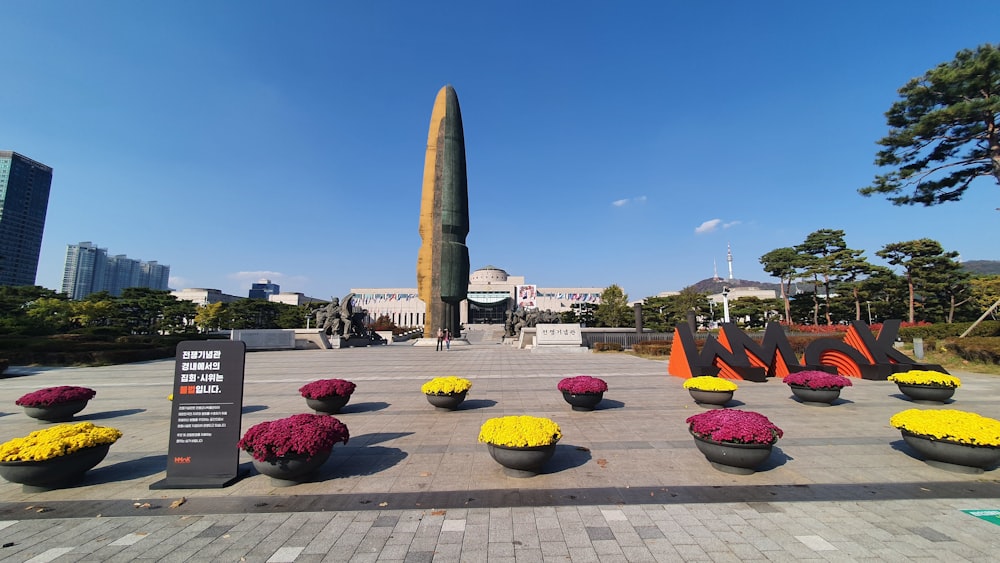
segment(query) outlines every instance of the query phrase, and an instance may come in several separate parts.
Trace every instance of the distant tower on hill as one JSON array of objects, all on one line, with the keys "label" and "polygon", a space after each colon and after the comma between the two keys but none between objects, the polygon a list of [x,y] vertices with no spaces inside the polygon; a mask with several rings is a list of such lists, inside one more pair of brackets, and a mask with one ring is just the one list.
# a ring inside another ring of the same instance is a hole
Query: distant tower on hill
[{"label": "distant tower on hill", "polygon": [[717,260],[713,258],[713,281],[721,281],[721,278],[719,278],[717,270]]},{"label": "distant tower on hill", "polygon": [[729,270],[729,279],[732,280],[734,279],[733,270],[733,258],[731,249],[731,245],[727,242],[727,258]]}]

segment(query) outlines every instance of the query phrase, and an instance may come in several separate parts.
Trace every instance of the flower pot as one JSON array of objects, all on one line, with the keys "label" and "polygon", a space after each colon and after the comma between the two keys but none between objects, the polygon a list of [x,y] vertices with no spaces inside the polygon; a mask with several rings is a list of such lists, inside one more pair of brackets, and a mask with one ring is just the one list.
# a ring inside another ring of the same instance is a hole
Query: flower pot
[{"label": "flower pot", "polygon": [[443,410],[455,410],[466,398],[467,390],[459,393],[445,394],[425,394],[429,403],[438,409]]},{"label": "flower pot", "polygon": [[841,388],[833,388],[813,389],[806,386],[790,385],[789,386],[794,396],[799,399],[802,403],[815,406],[829,406],[840,397]]},{"label": "flower pot", "polygon": [[723,408],[728,402],[732,400],[734,393],[733,391],[711,391],[689,388],[688,391],[691,396],[699,406],[712,409]]},{"label": "flower pot", "polygon": [[84,409],[87,405],[89,400],[79,400],[45,406],[23,406],[25,414],[36,419],[48,422],[63,422],[72,420],[73,416]]},{"label": "flower pot", "polygon": [[573,394],[564,390],[562,393],[565,401],[572,406],[572,410],[577,411],[593,411],[596,406],[603,400],[603,392],[593,393],[587,393]]},{"label": "flower pot", "polygon": [[21,484],[23,492],[40,492],[69,486],[81,480],[86,472],[101,462],[107,454],[111,444],[102,444],[81,449],[69,454],[52,458],[42,461],[16,461],[0,462],[0,476],[8,481]]},{"label": "flower pot", "polygon": [[312,457],[290,454],[271,461],[261,461],[254,458],[253,463],[256,470],[263,475],[270,477],[272,486],[279,487],[291,486],[305,481],[311,474],[325,463],[331,454],[332,450],[323,450]]},{"label": "flower pot", "polygon": [[934,404],[943,403],[953,396],[956,388],[948,386],[897,383],[899,390],[914,402],[921,404]]},{"label": "flower pot", "polygon": [[912,433],[905,430],[901,430],[904,442],[924,458],[924,462],[932,466],[955,472],[971,474],[978,474],[994,467],[1000,462],[1000,447],[965,444]]},{"label": "flower pot", "polygon": [[745,444],[714,441],[700,436],[692,432],[697,447],[715,469],[726,473],[744,475],[753,474],[758,466],[768,459],[771,453],[773,444]]},{"label": "flower pot", "polygon": [[331,396],[319,398],[306,398],[307,406],[319,414],[338,414],[344,406],[349,402],[351,395],[337,396],[339,395],[331,395]]},{"label": "flower pot", "polygon": [[487,443],[487,448],[492,458],[503,467],[504,474],[512,477],[521,478],[534,476],[541,472],[542,467],[548,462],[555,453],[556,443],[533,447],[513,447],[501,446]]}]

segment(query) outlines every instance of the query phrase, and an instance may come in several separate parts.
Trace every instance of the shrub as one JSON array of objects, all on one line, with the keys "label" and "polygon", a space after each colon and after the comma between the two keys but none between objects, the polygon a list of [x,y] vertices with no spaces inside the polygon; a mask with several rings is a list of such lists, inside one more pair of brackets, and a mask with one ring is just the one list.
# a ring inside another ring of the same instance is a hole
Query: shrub
[{"label": "shrub", "polygon": [[[923,338],[924,340],[933,339],[941,340],[946,338],[957,337],[967,330],[972,325],[971,321],[961,323],[918,324],[914,326],[903,326],[899,332],[899,336],[902,340],[910,342],[916,337]],[[1000,337],[1000,321],[983,321],[967,337]]]},{"label": "shrub", "polygon": [[607,351],[615,351],[620,352],[624,349],[620,343],[612,342],[597,342],[593,344],[593,349],[598,352]]},{"label": "shrub", "polygon": [[965,360],[973,362],[979,362],[991,364],[1000,364],[1000,338],[974,337],[968,337],[964,338],[952,338],[943,342],[944,348],[953,352]]},{"label": "shrub", "polygon": [[632,347],[633,352],[637,354],[651,356],[669,356],[671,351],[671,341],[645,341],[635,343]]}]

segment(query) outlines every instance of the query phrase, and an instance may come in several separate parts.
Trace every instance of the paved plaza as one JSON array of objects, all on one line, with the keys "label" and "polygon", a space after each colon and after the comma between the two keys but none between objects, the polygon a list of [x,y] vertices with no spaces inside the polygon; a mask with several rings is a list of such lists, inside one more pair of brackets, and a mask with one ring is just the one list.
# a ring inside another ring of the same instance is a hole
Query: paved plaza
[{"label": "paved plaza", "polygon": [[[173,360],[94,368],[13,368],[0,381],[0,440],[4,441],[48,426],[25,415],[13,402],[27,392],[54,385],[85,385],[98,393],[77,419],[118,428],[125,434],[77,487],[38,493],[24,493],[20,484],[0,483],[0,561],[211,561],[216,562],[423,561],[994,561],[1000,558],[1000,526],[962,511],[1000,509],[998,470],[976,475],[949,472],[923,463],[888,423],[889,416],[908,408],[932,408],[907,402],[892,383],[857,380],[834,406],[823,408],[799,404],[781,382],[742,383],[733,406],[762,413],[786,431],[766,465],[753,475],[739,477],[714,470],[695,447],[684,419],[702,411],[682,388],[682,380],[667,375],[667,363],[613,353],[530,352],[497,345],[457,346],[446,352],[397,344],[367,349],[254,352],[247,354],[242,427],[309,411],[297,389],[318,378],[344,378],[358,384],[352,400],[339,416],[352,433],[310,482],[279,489],[253,470],[249,455],[239,454],[246,477],[225,489],[151,490],[149,485],[165,477],[173,374]],[[488,418],[515,414],[552,417],[565,434],[544,473],[528,479],[507,478],[477,439],[480,425]],[[950,407],[1000,419],[1000,377],[957,372],[963,383]],[[555,388],[560,378],[584,374],[605,378],[610,388],[597,411],[573,412]],[[424,381],[439,374],[469,377],[474,386],[460,410],[436,411],[418,390]]]}]

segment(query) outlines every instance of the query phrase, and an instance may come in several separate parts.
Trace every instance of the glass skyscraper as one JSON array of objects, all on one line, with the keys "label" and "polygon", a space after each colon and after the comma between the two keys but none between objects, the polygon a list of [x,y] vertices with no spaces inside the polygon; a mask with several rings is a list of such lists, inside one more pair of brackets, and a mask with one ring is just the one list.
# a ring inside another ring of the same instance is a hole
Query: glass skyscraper
[{"label": "glass skyscraper", "polygon": [[0,151],[0,285],[34,285],[35,283],[52,177],[52,168],[12,151]]}]

